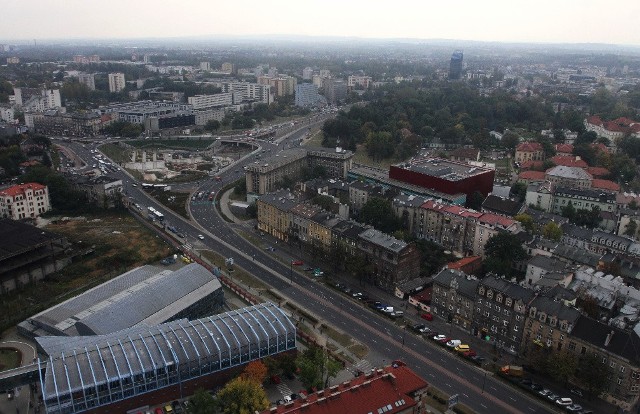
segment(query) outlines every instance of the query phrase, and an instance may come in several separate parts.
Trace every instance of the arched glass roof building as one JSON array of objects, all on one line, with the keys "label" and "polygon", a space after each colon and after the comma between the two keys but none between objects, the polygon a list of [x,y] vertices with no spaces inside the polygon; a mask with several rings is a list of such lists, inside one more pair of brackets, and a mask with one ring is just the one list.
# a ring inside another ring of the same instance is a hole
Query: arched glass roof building
[{"label": "arched glass roof building", "polygon": [[296,328],[278,306],[268,302],[209,317],[193,320],[182,319],[154,326],[140,325],[114,333],[103,335],[70,337],[54,336],[35,338],[50,359],[40,362],[47,365],[40,370],[42,393],[47,413],[79,413],[133,398],[141,400],[144,394],[206,376],[217,374],[235,366],[243,365],[254,360],[296,349]]}]

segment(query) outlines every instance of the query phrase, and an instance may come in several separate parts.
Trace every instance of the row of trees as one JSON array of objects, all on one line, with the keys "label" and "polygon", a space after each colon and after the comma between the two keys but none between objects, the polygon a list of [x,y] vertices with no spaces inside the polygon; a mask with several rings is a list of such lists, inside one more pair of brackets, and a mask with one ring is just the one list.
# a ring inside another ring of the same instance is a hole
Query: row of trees
[{"label": "row of trees", "polygon": [[603,364],[601,359],[596,354],[586,354],[578,356],[570,352],[558,351],[548,351],[542,348],[538,349],[533,349],[528,357],[533,367],[540,372],[547,375],[556,381],[567,386],[570,381],[579,385],[587,392],[590,397],[597,396],[603,391],[607,389],[611,380],[611,371],[607,364]]}]

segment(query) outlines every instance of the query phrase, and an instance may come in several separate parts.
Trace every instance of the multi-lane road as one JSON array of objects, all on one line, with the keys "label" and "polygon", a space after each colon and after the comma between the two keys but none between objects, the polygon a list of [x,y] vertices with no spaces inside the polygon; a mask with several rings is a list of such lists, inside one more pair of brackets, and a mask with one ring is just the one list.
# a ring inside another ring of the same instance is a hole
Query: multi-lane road
[{"label": "multi-lane road", "polygon": [[[158,203],[141,189],[125,171],[118,169],[113,175],[123,180],[125,193],[139,204],[156,208],[165,215],[166,219],[186,234],[186,242],[197,248],[206,247],[226,257],[233,257],[235,264],[256,276],[279,291],[290,300],[304,305],[307,310],[352,336],[388,361],[400,358],[427,380],[450,394],[458,394],[461,401],[483,414],[507,413],[522,413],[533,414],[554,412],[550,407],[503,383],[479,368],[468,363],[437,346],[405,331],[390,321],[338,292],[299,273],[290,271],[290,266],[250,243],[235,232],[232,225],[220,217],[213,203],[189,201],[193,221],[188,221]],[[254,160],[254,156],[247,156],[220,173],[221,181],[210,179],[201,182],[197,191],[209,192],[216,191],[244,176],[243,167]],[[272,154],[293,143],[299,142],[312,124],[302,124],[302,128],[276,143],[261,141],[256,143]],[[71,149],[79,157],[87,161],[94,155],[90,152],[92,145],[85,147],[77,142],[55,142]],[[204,236],[203,241],[198,238],[199,234]]]}]

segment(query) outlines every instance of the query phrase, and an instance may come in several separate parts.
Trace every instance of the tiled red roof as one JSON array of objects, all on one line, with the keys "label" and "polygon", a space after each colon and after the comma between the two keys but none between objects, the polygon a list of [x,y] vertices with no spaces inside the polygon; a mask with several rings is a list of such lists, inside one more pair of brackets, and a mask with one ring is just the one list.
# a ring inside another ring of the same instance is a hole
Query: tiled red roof
[{"label": "tiled red roof", "polygon": [[14,197],[17,195],[21,195],[25,193],[25,190],[30,188],[35,191],[44,189],[46,187],[38,183],[26,183],[24,184],[16,185],[8,188],[0,192],[0,196],[9,196]]},{"label": "tiled red roof", "polygon": [[616,183],[612,181],[608,180],[600,179],[593,179],[592,184],[592,188],[602,189],[607,190],[618,192],[620,191],[620,186]]},{"label": "tiled red roof", "polygon": [[590,115],[587,119],[587,122],[593,125],[599,125],[599,126],[603,125],[603,122],[599,116],[595,115],[591,116]]},{"label": "tiled red roof", "polygon": [[521,172],[518,176],[519,179],[530,181],[544,181],[545,179],[545,172],[541,171],[523,171],[525,172]]},{"label": "tiled red roof", "polygon": [[40,162],[36,160],[29,160],[24,162],[23,162],[18,165],[21,167],[25,167],[34,166],[40,164]]},{"label": "tiled red roof", "polygon": [[364,374],[349,381],[317,392],[283,405],[277,406],[262,412],[262,414],[289,414],[293,413],[316,414],[344,414],[376,412],[383,407],[385,413],[392,413],[404,412],[418,403],[410,396],[417,391],[428,388],[428,383],[403,364],[402,366],[391,366]]},{"label": "tiled red roof", "polygon": [[456,215],[464,217],[477,217],[475,218],[481,217],[482,213],[462,207],[455,205],[448,205],[445,209],[446,212]]},{"label": "tiled red roof", "polygon": [[617,132],[628,132],[635,133],[640,132],[640,123],[639,123],[628,118],[622,117],[616,119],[611,121],[602,121],[601,117],[595,116],[591,116],[587,118],[587,122],[593,125],[600,126],[610,131]]},{"label": "tiled red roof", "polygon": [[553,157],[552,156],[551,160],[554,164],[563,166],[572,167],[587,168],[588,164],[583,160],[573,156],[565,156],[557,155]]},{"label": "tiled red roof", "polygon": [[502,227],[507,228],[511,226],[517,222],[512,219],[496,214],[492,213],[484,213],[479,220],[480,222],[485,223],[492,225],[497,225]]},{"label": "tiled red roof", "polygon": [[516,151],[521,152],[533,152],[542,151],[543,149],[542,145],[540,143],[533,141],[528,141],[526,142],[521,143],[516,147]]},{"label": "tiled red roof", "polygon": [[453,269],[460,269],[474,262],[483,260],[481,256],[468,256],[470,257],[465,257],[457,261],[448,263],[446,268]]},{"label": "tiled red roof", "polygon": [[609,153],[609,150],[605,144],[601,143],[593,143],[589,146],[595,150],[600,152]]},{"label": "tiled red roof", "polygon": [[540,168],[544,165],[544,161],[525,161],[520,165],[521,170],[527,170],[536,168]]},{"label": "tiled red roof", "polygon": [[585,170],[594,177],[604,177],[610,175],[610,171],[608,169],[601,167],[589,167],[585,169]]},{"label": "tiled red roof", "polygon": [[571,154],[573,151],[573,145],[569,144],[556,144],[555,147],[556,152],[559,153]]}]

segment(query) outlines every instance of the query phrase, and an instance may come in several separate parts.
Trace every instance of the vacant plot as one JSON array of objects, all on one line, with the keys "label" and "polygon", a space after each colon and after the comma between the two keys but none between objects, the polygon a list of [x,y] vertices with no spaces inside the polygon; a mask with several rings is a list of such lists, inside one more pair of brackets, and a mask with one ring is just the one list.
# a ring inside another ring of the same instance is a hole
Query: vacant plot
[{"label": "vacant plot", "polygon": [[173,252],[170,248],[143,225],[126,213],[87,215],[84,219],[59,221],[49,224],[46,230],[65,235],[73,247],[73,251],[81,254],[75,257],[72,263],[60,271],[49,276],[44,280],[26,286],[18,292],[11,292],[3,295],[0,305],[0,328],[4,329],[15,324],[36,313],[133,268],[159,260]]},{"label": "vacant plot", "polygon": [[130,162],[130,152],[126,149],[117,144],[113,143],[102,145],[99,148],[101,152],[102,152],[109,158],[115,162],[120,164],[121,163]]},{"label": "vacant plot", "polygon": [[21,362],[21,353],[17,349],[11,348],[0,348],[0,371],[8,370],[19,367]]}]

